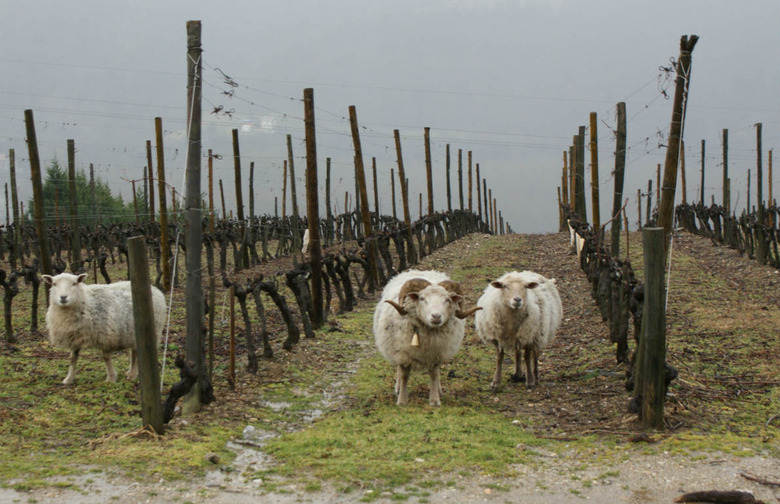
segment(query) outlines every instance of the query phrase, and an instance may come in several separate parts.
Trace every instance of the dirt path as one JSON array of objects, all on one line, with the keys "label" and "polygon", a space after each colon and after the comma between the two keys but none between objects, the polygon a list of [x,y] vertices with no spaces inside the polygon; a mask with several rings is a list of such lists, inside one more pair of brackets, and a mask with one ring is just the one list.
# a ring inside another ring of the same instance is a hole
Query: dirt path
[{"label": "dirt path", "polygon": [[[465,251],[489,239],[485,236],[471,236],[426,258],[421,267],[447,270],[456,264],[468,293],[478,293],[489,279],[476,266],[493,263],[497,270],[532,269],[556,278],[563,298],[565,321],[558,340],[541,361],[543,386],[530,392],[521,387],[509,388],[500,395],[487,395],[485,400],[508,417],[532,417],[535,434],[559,439],[580,438],[601,433],[627,434],[616,442],[627,446],[605,457],[596,441],[591,452],[535,450],[541,454],[539,464],[515,467],[517,477],[498,479],[478,475],[452,475],[455,485],[427,489],[409,502],[496,502],[561,503],[582,501],[639,503],[672,501],[683,493],[701,490],[748,490],[766,502],[780,502],[780,488],[745,479],[744,474],[774,481],[780,481],[780,459],[769,456],[737,456],[732,446],[726,453],[658,453],[649,443],[647,453],[638,453],[635,443],[628,443],[628,434],[635,431],[635,417],[624,413],[627,395],[620,377],[625,370],[615,363],[606,328],[590,297],[588,283],[569,253],[564,234],[499,237],[487,256],[479,258],[477,264],[459,262]],[[258,450],[233,444],[238,456],[230,473],[214,471],[192,486],[190,482],[152,481],[139,482],[118,476],[89,475],[61,480],[63,484],[23,493],[0,488],[0,503],[165,503],[169,502],[229,504],[258,503],[395,501],[393,494],[378,495],[356,492],[345,494],[327,484],[314,492],[289,483],[269,495],[261,480],[247,481],[240,475],[247,469],[272,463]],[[678,245],[680,253],[700,258],[701,266],[713,269],[734,289],[742,289],[759,303],[777,304],[777,273],[722,248],[714,248],[705,240],[684,234]],[[335,384],[321,403],[323,411],[340,407]],[[590,362],[582,363],[577,359],[587,345]],[[595,372],[596,379],[584,383],[581,374]],[[372,345],[365,345],[365,352],[374,352]],[[532,448],[517,445],[519,450]]]}]

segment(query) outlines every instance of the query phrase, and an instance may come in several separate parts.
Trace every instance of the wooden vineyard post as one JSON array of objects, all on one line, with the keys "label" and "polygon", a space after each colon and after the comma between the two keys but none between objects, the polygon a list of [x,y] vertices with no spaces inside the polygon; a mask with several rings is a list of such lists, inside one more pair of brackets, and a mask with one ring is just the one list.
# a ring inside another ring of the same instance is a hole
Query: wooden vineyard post
[{"label": "wooden vineyard post", "polygon": [[[768,150],[768,196],[767,201],[770,206],[775,206],[773,196],[773,149]],[[771,213],[769,225],[774,227],[775,221],[775,212]]]},{"label": "wooden vineyard post", "polygon": [[[33,113],[32,109],[28,109],[24,111],[25,119],[28,149],[34,199],[33,204],[33,210],[36,227],[42,274],[53,275],[50,251],[49,251],[48,228],[46,224],[46,216],[44,210],[43,193],[40,162]],[[49,291],[49,286],[46,282],[46,297],[48,305]]]},{"label": "wooden vineyard post", "polygon": [[433,190],[432,167],[430,141],[430,127],[424,127],[424,140],[425,162],[427,185],[427,203],[428,201],[427,215],[431,216],[434,212]]},{"label": "wooden vineyard post", "polygon": [[589,117],[590,121],[590,144],[591,166],[591,184],[592,206],[592,225],[594,230],[600,229],[600,209],[598,169],[598,150],[597,127],[597,116],[596,112],[591,112]]},{"label": "wooden vineyard post", "polygon": [[162,119],[156,116],[155,120],[157,161],[159,208],[161,233],[160,237],[161,243],[162,258],[161,262],[163,277],[163,291],[167,293],[172,289],[172,276],[170,260],[171,254],[168,233],[165,173]]},{"label": "wooden vineyard post", "polygon": [[408,188],[405,182],[405,175],[399,130],[395,129],[394,132],[397,156],[399,183],[401,187],[402,206],[404,213],[404,222],[407,233],[408,260],[411,265],[417,264],[417,255],[415,249],[414,240],[409,208],[408,192]]},{"label": "wooden vineyard post", "polygon": [[765,224],[764,211],[763,188],[763,167],[762,162],[763,158],[762,151],[762,123],[756,123],[756,146],[757,156],[756,161],[757,165],[756,176],[757,189],[756,193],[757,215],[757,224],[756,228],[757,234],[756,259],[759,264],[765,265],[767,261],[767,251],[764,228]]},{"label": "wooden vineyard post", "polygon": [[201,192],[201,112],[202,74],[201,21],[188,21],[186,25],[187,35],[187,64],[188,70],[187,105],[188,131],[187,146],[184,212],[185,216],[186,272],[185,290],[186,304],[186,359],[196,371],[196,382],[182,400],[182,413],[192,413],[200,409],[204,400],[201,396],[202,385],[206,379],[204,324],[204,309],[202,279],[202,257],[201,253],[203,240]]},{"label": "wooden vineyard post", "polygon": [[561,182],[562,196],[562,203],[565,208],[570,208],[569,198],[568,169],[567,151],[563,151],[563,161]]},{"label": "wooden vineyard post", "polygon": [[445,153],[446,180],[447,202],[447,206],[448,212],[452,212],[451,191],[451,181],[450,177],[451,167],[450,148],[450,144],[446,144]]},{"label": "wooden vineyard post", "polygon": [[[81,244],[78,215],[78,201],[76,187],[75,156],[75,143],[73,139],[67,139],[68,171],[69,203],[69,212],[70,216],[69,225],[71,232],[72,257],[71,270],[74,274],[81,266]],[[135,197],[135,189],[133,188],[134,199]]]},{"label": "wooden vineyard post", "polygon": [[728,129],[724,128],[722,131],[722,158],[723,170],[722,185],[723,187],[722,204],[728,215],[730,207],[730,194],[728,180]]},{"label": "wooden vineyard post", "polygon": [[[307,167],[306,172],[306,184],[307,210],[309,237],[309,248],[311,271],[311,280],[312,324],[315,329],[319,329],[324,321],[322,287],[322,261],[318,193],[318,184],[314,101],[312,88],[305,88],[304,93],[304,110]],[[374,168],[374,181],[376,178],[376,172]]]},{"label": "wooden vineyard post", "polygon": [[327,231],[326,236],[326,243],[330,246],[333,242],[333,216],[331,206],[331,158],[327,156],[326,161],[326,227]]},{"label": "wooden vineyard post", "polygon": [[478,218],[481,226],[482,218],[482,209],[481,198],[480,175],[480,164],[476,162],[475,170],[476,168],[476,180],[475,178],[476,186],[476,194],[478,213]]},{"label": "wooden vineyard post", "polygon": [[377,226],[379,226],[380,212],[379,203],[378,188],[377,173],[377,169],[376,158],[372,156],[372,169],[374,205],[375,212],[376,218]]},{"label": "wooden vineyard post", "polygon": [[623,194],[626,157],[626,106],[624,101],[617,104],[617,127],[616,140],[615,163],[615,174],[613,204],[612,214],[613,220],[611,226],[611,254],[613,258],[619,258],[620,246],[621,220],[617,215],[621,208]]},{"label": "wooden vineyard post", "polygon": [[148,189],[148,200],[150,216],[150,222],[154,222],[156,213],[155,208],[154,185],[153,183],[155,179],[153,169],[153,162],[152,145],[151,140],[147,140],[146,142]]},{"label": "wooden vineyard post", "polygon": [[283,160],[283,183],[282,192],[283,190],[282,199],[282,219],[286,219],[287,191],[287,160]]},{"label": "wooden vineyard post", "polygon": [[640,359],[642,379],[637,384],[641,384],[642,403],[641,407],[643,427],[652,429],[663,430],[665,387],[666,338],[665,327],[666,323],[665,306],[665,240],[663,228],[646,228],[643,232],[643,246],[645,281],[645,289],[642,328],[642,334],[640,338]]},{"label": "wooden vineyard post", "polygon": [[141,413],[143,425],[152,427],[157,434],[164,434],[164,426],[160,387],[160,377],[158,368],[157,337],[155,333],[151,285],[146,252],[145,237],[137,236],[127,239],[130,282],[131,280],[132,309],[134,322],[137,355],[139,388],[141,393]]},{"label": "wooden vineyard post", "polygon": [[460,210],[463,211],[464,209],[464,204],[463,181],[463,172],[462,153],[462,149],[458,149],[458,176],[459,196]]},{"label": "wooden vineyard post", "polygon": [[[691,35],[690,38],[683,36],[680,42],[680,55],[676,64],[676,78],[675,91],[669,137],[664,167],[659,208],[658,226],[663,228],[667,247],[671,237],[671,233],[674,217],[674,203],[675,199],[678,161],[680,157],[684,119],[691,73],[691,53],[698,39],[697,35]],[[683,202],[685,198],[684,176],[683,177]]]},{"label": "wooden vineyard post", "polygon": [[391,168],[390,173],[391,190],[392,210],[393,220],[397,220],[396,198],[395,185],[395,180],[394,175],[395,177],[394,169]]},{"label": "wooden vineyard post", "polygon": [[467,155],[468,159],[468,168],[467,172],[468,176],[468,209],[469,213],[473,213],[473,192],[472,169],[472,151],[468,151]]},{"label": "wooden vineyard post", "polygon": [[700,194],[700,202],[703,206],[705,203],[705,144],[706,144],[703,138],[701,141],[701,171]]},{"label": "wooden vineyard post", "polygon": [[249,252],[246,246],[246,224],[244,210],[242,185],[243,185],[241,170],[241,161],[238,129],[232,129],[233,161],[234,159],[234,182],[236,194],[236,216],[239,223],[239,230],[241,245],[239,250],[240,252],[235,265],[235,270],[240,271],[244,268],[249,268]]},{"label": "wooden vineyard post", "polygon": [[486,184],[486,180],[484,177],[482,180],[482,188],[483,206],[485,215],[484,216],[485,227],[489,229],[489,220],[490,212],[488,204],[488,192]]},{"label": "wooden vineyard post", "polygon": [[364,228],[364,234],[368,250],[368,259],[370,271],[368,282],[368,290],[373,293],[378,282],[378,275],[377,262],[378,250],[377,243],[372,231],[365,176],[362,155],[362,150],[356,113],[356,107],[352,104],[349,108],[350,121],[354,147],[360,199],[361,201],[360,210],[362,217]]},{"label": "wooden vineyard post", "polygon": [[15,156],[15,149],[9,149],[9,163],[10,175],[13,222],[13,233],[14,253],[11,257],[11,265],[12,269],[16,269],[17,259],[21,265],[24,261],[23,257],[22,244],[21,217],[20,218],[18,195],[16,179]]},{"label": "wooden vineyard post", "polygon": [[290,181],[290,189],[292,208],[292,224],[293,246],[293,257],[297,262],[297,258],[301,256],[301,241],[300,230],[299,209],[297,201],[296,182],[295,178],[294,161],[292,145],[292,139],[289,133],[286,137],[287,141],[288,158],[288,162]]},{"label": "wooden vineyard post", "polygon": [[646,196],[647,200],[646,201],[646,212],[645,225],[649,225],[651,220],[652,206],[652,179],[648,179],[648,184]]},{"label": "wooden vineyard post", "polygon": [[208,255],[207,259],[209,280],[209,314],[208,337],[208,375],[210,380],[213,380],[214,346],[214,332],[216,309],[216,284],[214,262],[215,229],[213,171],[213,157],[212,150],[208,149],[208,188],[209,232],[211,239],[211,245],[207,248]]}]

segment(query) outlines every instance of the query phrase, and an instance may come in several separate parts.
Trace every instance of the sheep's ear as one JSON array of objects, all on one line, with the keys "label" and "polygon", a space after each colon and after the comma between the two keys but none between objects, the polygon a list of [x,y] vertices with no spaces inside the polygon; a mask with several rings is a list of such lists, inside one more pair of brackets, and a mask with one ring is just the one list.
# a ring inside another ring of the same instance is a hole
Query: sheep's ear
[{"label": "sheep's ear", "polygon": [[406,295],[407,298],[411,298],[412,301],[417,302],[419,301],[419,293],[415,292],[411,292]]},{"label": "sheep's ear", "polygon": [[450,300],[454,303],[458,304],[462,302],[464,300],[463,296],[460,295],[456,293],[452,293],[450,296]]},{"label": "sheep's ear", "polygon": [[497,289],[501,289],[503,288],[503,284],[501,282],[497,281],[493,281],[490,285],[495,288]]},{"label": "sheep's ear", "polygon": [[531,282],[527,284],[526,285],[526,289],[534,289],[539,286],[539,283],[535,282]]},{"label": "sheep's ear", "polygon": [[53,285],[53,277],[49,275],[42,275],[42,278],[45,283],[49,285]]},{"label": "sheep's ear", "polygon": [[81,273],[83,274],[78,275],[77,279],[77,283],[82,283],[85,279],[87,276],[87,274],[85,273]]}]

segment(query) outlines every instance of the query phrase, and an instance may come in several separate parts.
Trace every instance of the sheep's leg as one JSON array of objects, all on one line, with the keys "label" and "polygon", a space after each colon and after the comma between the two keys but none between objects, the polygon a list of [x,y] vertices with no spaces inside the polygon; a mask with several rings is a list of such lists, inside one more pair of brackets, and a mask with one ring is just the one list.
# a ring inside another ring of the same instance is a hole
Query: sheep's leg
[{"label": "sheep's leg", "polygon": [[111,352],[107,351],[103,351],[103,357],[105,362],[106,368],[107,377],[106,378],[106,382],[112,383],[116,383],[117,374],[113,366],[111,358]]},{"label": "sheep's leg", "polygon": [[439,366],[435,366],[429,370],[430,383],[429,402],[430,406],[441,406],[440,394],[441,396],[440,370]]},{"label": "sheep's leg", "polygon": [[533,351],[533,367],[535,383],[537,386],[540,382],[539,378],[538,365],[538,359],[539,353],[535,348]]},{"label": "sheep's leg", "polygon": [[405,366],[399,365],[397,369],[397,405],[407,404],[408,400],[408,392],[407,388],[408,380],[411,368],[411,365]]},{"label": "sheep's leg", "polygon": [[536,359],[533,358],[535,353],[533,349],[534,348],[526,347],[524,357],[526,369],[526,384],[528,388],[534,388],[536,385],[536,377],[533,371],[532,366],[532,361]]},{"label": "sheep's leg", "polygon": [[75,349],[70,351],[70,363],[68,373],[62,383],[66,385],[71,384],[75,378],[76,374],[76,365],[78,360],[80,349]]},{"label": "sheep's leg", "polygon": [[515,350],[514,367],[514,373],[511,377],[511,380],[516,383],[525,381],[525,378],[522,372],[522,353],[523,351],[521,346],[517,345]]},{"label": "sheep's leg", "polygon": [[502,363],[504,356],[504,351],[502,346],[498,342],[494,340],[497,352],[496,357],[496,363],[494,376],[491,385],[492,389],[496,389],[499,387],[501,379]]},{"label": "sheep's leg", "polygon": [[132,349],[131,354],[131,364],[126,374],[126,378],[131,381],[135,381],[138,376],[138,370],[137,351],[134,349]]}]

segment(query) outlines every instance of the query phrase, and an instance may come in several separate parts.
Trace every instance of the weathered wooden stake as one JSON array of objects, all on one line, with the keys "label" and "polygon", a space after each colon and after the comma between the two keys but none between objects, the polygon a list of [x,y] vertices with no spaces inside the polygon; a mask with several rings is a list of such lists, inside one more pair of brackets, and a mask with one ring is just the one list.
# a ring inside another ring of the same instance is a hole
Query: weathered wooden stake
[{"label": "weathered wooden stake", "polygon": [[249,187],[249,218],[250,224],[253,219],[255,215],[254,202],[254,161],[251,161],[250,164]]},{"label": "weathered wooden stake", "polygon": [[763,159],[762,150],[762,123],[757,123],[756,126],[757,173],[756,177],[757,187],[756,197],[757,209],[757,236],[756,259],[759,264],[765,265],[767,261],[767,250],[764,227],[765,225],[763,191],[763,167],[762,163]]},{"label": "weathered wooden stake", "polygon": [[432,168],[430,138],[430,127],[424,127],[424,139],[425,161],[427,184],[428,208],[427,214],[431,216],[434,212],[433,189]]},{"label": "weathered wooden stake", "polygon": [[597,127],[597,116],[596,112],[591,112],[589,117],[590,121],[590,143],[591,165],[591,185],[592,207],[592,223],[593,229],[600,229],[600,209],[598,169],[598,150]]},{"label": "weathered wooden stake", "polygon": [[377,225],[379,225],[380,214],[379,203],[378,191],[377,170],[376,158],[372,156],[372,167],[373,189],[374,203],[375,213],[377,221]]},{"label": "weathered wooden stake", "polygon": [[473,211],[473,205],[472,201],[473,197],[472,198],[473,191],[472,186],[473,188],[472,175],[472,151],[468,151],[468,206],[468,210],[471,214]]},{"label": "weathered wooden stake", "polygon": [[701,174],[700,197],[700,202],[703,206],[705,203],[705,141],[703,138],[701,141]]},{"label": "weathered wooden stake", "polygon": [[478,212],[478,216],[480,223],[482,220],[482,209],[481,198],[480,175],[480,164],[476,162],[476,180],[475,178],[476,183],[477,203]]},{"label": "weathered wooden stake", "polygon": [[153,168],[153,164],[152,145],[151,140],[146,140],[147,166],[148,188],[148,200],[150,216],[149,217],[150,222],[154,222],[156,217],[154,190],[154,180],[155,180]]},{"label": "weathered wooden stake", "polygon": [[[75,141],[69,138],[67,141],[68,166],[69,204],[69,215],[70,213],[69,225],[71,232],[72,258],[71,269],[74,274],[77,270],[81,265],[81,243],[78,214],[78,201],[76,189],[75,154]],[[135,188],[133,183],[133,193],[135,202]],[[138,212],[136,204],[136,221]]]},{"label": "weathered wooden stake", "polygon": [[170,260],[171,255],[167,223],[168,217],[167,213],[165,171],[162,118],[156,116],[155,121],[156,138],[157,168],[158,191],[160,215],[161,241],[163,282],[162,284],[164,293],[170,292],[172,285],[172,274]]},{"label": "weathered wooden stake", "polygon": [[729,213],[730,203],[730,194],[727,189],[728,171],[728,129],[724,128],[722,131],[722,149],[723,179],[722,183],[723,187],[722,204],[727,214]]},{"label": "weathered wooden stake", "polygon": [[241,162],[238,129],[232,129],[232,137],[234,168],[234,181],[236,196],[236,215],[239,222],[239,229],[241,244],[240,249],[241,253],[235,265],[235,270],[240,271],[244,268],[249,268],[249,253],[248,249],[245,245],[246,241],[246,225],[243,200],[243,192],[242,188],[243,184],[241,170]]},{"label": "weathered wooden stake", "polygon": [[369,291],[373,292],[379,281],[377,266],[378,249],[376,240],[373,234],[370,216],[362,154],[362,151],[355,105],[349,106],[350,121],[354,147],[360,197],[361,199],[361,211],[364,228],[364,234],[368,249],[368,258],[370,273],[368,284]]},{"label": "weathered wooden stake", "polygon": [[299,211],[297,200],[296,182],[295,178],[294,161],[292,145],[292,139],[290,134],[286,135],[287,141],[288,161],[290,180],[290,188],[292,208],[293,257],[296,258],[301,257],[301,243]]},{"label": "weathered wooden stake", "polygon": [[282,219],[286,219],[287,191],[287,160],[283,160],[283,185],[282,192],[283,190],[282,199]]},{"label": "weathered wooden stake", "polygon": [[[689,39],[686,35],[680,38],[680,53],[676,66],[676,81],[672,115],[667,150],[664,165],[664,171],[660,196],[658,226],[663,228],[667,245],[671,238],[671,233],[674,217],[674,206],[676,190],[678,161],[681,157],[682,138],[686,104],[691,74],[691,53],[698,39],[697,35],[691,35]],[[683,174],[683,201],[685,201],[685,179]],[[702,173],[702,204],[704,187]],[[681,161],[684,167],[684,153]]]},{"label": "weathered wooden stake", "polygon": [[186,266],[185,294],[186,300],[186,338],[185,343],[186,359],[197,372],[196,382],[183,399],[181,411],[185,414],[194,413],[202,407],[201,387],[207,374],[205,359],[204,308],[202,281],[202,260],[201,256],[203,236],[202,225],[201,181],[201,100],[202,96],[201,29],[201,21],[188,21],[186,25],[187,35],[187,66],[188,70],[187,91],[188,147],[185,170],[185,184],[186,198],[184,204],[185,223],[184,238],[187,252],[185,256]]},{"label": "weathered wooden stake", "polygon": [[[311,321],[314,329],[319,329],[324,322],[322,284],[322,260],[319,211],[317,160],[314,101],[312,88],[305,88],[304,93],[304,112],[306,143],[306,159],[307,163],[306,174],[306,189],[309,242],[309,249],[311,270],[310,287],[311,291],[312,317]],[[376,179],[376,171],[374,166],[374,179]]]},{"label": "weathered wooden stake", "polygon": [[392,211],[393,219],[397,220],[396,199],[395,185],[394,178],[395,174],[394,173],[395,170],[391,168],[390,175],[391,185],[391,189]]},{"label": "weathered wooden stake", "polygon": [[664,421],[666,343],[665,284],[665,238],[663,227],[647,228],[643,232],[643,245],[645,285],[642,331],[640,342],[642,357],[642,404],[641,406],[643,427],[664,430]]},{"label": "weathered wooden stake", "polygon": [[137,355],[139,388],[141,393],[141,413],[143,426],[151,426],[157,434],[164,434],[164,426],[160,387],[160,376],[158,366],[157,343],[157,337],[155,333],[151,285],[144,236],[137,236],[127,239],[129,270],[131,285],[132,307]]},{"label": "weathered wooden stake", "polygon": [[11,189],[11,197],[13,209],[12,212],[13,213],[14,251],[11,262],[12,269],[16,269],[17,259],[22,265],[23,261],[21,220],[19,208],[18,193],[16,180],[15,153],[15,149],[9,149],[9,162]]},{"label": "weathered wooden stake", "polygon": [[446,144],[445,152],[446,180],[447,200],[447,204],[448,212],[452,212],[451,191],[451,182],[450,175],[451,167],[450,148],[450,144]]},{"label": "weathered wooden stake", "polygon": [[626,157],[626,140],[627,136],[626,127],[626,106],[624,101],[617,104],[617,125],[615,159],[615,177],[612,216],[613,220],[611,226],[611,254],[613,258],[618,258],[620,251],[620,241],[621,223],[622,219],[618,218],[617,214],[620,210],[622,206]]},{"label": "weathered wooden stake", "polygon": [[462,149],[458,149],[458,178],[459,194],[460,210],[464,210],[464,204],[463,183],[463,172],[462,153]]},{"label": "weathered wooden stake", "polygon": [[326,241],[328,245],[332,244],[333,238],[333,217],[331,205],[331,158],[327,156],[326,161],[326,208],[327,232]]},{"label": "weathered wooden stake", "polygon": [[[48,231],[44,209],[41,169],[33,113],[31,109],[24,110],[25,117],[26,131],[34,199],[33,204],[34,216],[36,227],[40,261],[41,261],[41,269],[43,274],[52,275],[53,273],[49,248]],[[46,298],[48,303],[49,287],[46,283]]]},{"label": "weathered wooden stake", "polygon": [[408,191],[405,175],[401,145],[400,132],[396,129],[394,133],[396,147],[398,168],[399,182],[401,187],[402,205],[404,213],[404,222],[407,232],[407,237],[408,257],[409,263],[413,265],[417,263],[417,255],[415,250],[414,239],[409,208]]}]

